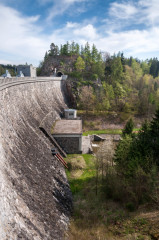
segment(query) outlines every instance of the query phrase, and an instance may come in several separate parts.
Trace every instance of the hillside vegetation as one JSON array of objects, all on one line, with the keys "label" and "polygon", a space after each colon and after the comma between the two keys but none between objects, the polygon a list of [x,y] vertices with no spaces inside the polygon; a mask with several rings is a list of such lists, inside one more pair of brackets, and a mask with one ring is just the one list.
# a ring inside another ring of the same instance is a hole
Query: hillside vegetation
[{"label": "hillside vegetation", "polygon": [[[115,239],[159,239],[158,213],[159,195],[159,173],[158,169],[159,165],[159,112],[158,108],[159,98],[159,78],[158,74],[159,68],[159,62],[157,58],[141,61],[132,57],[128,58],[124,57],[123,53],[111,56],[109,54],[99,52],[93,44],[91,49],[88,42],[84,47],[74,43],[70,44],[68,42],[64,45],[61,45],[60,51],[56,45],[51,44],[50,49],[45,55],[44,62],[41,63],[41,74],[49,69],[50,75],[56,67],[57,70],[69,75],[69,81],[74,96],[74,100],[80,116],[82,116],[85,130],[95,130],[104,129],[104,125],[109,119],[114,125],[119,117],[123,120],[129,119],[123,130],[121,131],[122,137],[115,149],[111,143],[107,142],[101,149],[104,149],[104,153],[99,151],[96,158],[88,159],[86,155],[82,157],[74,156],[72,160],[68,159],[69,170],[67,173],[74,198],[74,210],[72,222],[70,228],[70,239],[92,239],[96,240]],[[139,130],[134,132],[134,123],[131,117],[136,118],[137,116],[144,119],[145,118],[151,119],[151,122],[144,122]]]},{"label": "hillside vegetation", "polygon": [[88,239],[101,240],[111,239],[112,240],[122,239],[137,240],[144,240],[159,239],[159,213],[158,209],[159,199],[159,189],[158,185],[159,181],[158,169],[159,163],[158,157],[159,153],[159,109],[150,123],[145,122],[138,133],[133,132],[134,123],[130,118],[122,132],[122,137],[119,143],[115,144],[111,139],[103,142],[95,157],[90,155],[77,156],[79,155],[68,156],[67,160],[69,168],[67,173],[74,199],[74,212],[69,231],[69,240],[76,240],[74,239],[82,240]]},{"label": "hillside vegetation", "polygon": [[51,75],[55,68],[63,73],[68,74],[72,89],[75,99],[74,99],[76,107],[81,110],[97,112],[105,111],[121,113],[124,113],[123,118],[127,119],[133,115],[147,116],[148,117],[154,113],[158,105],[159,99],[159,75],[158,77],[159,69],[159,62],[157,58],[149,59],[141,61],[132,57],[128,58],[124,57],[124,54],[120,52],[111,56],[109,54],[98,51],[94,44],[91,48],[88,41],[85,46],[80,46],[76,42],[68,43],[61,45],[60,49],[53,42],[50,46],[50,50],[45,54],[44,61],[42,61],[38,70],[38,73],[42,75],[48,74]]},{"label": "hillside vegetation", "polygon": [[[147,174],[140,165],[132,167],[134,172],[130,177],[128,169],[130,165],[129,163],[126,170],[118,160],[117,157],[113,158],[115,146],[112,141],[106,141],[101,146],[101,148],[98,152],[96,157],[86,154],[80,155],[69,155],[67,159],[69,169],[67,173],[74,199],[74,210],[68,234],[70,240],[83,240],[87,239],[94,240],[107,240],[105,239],[116,240],[122,239],[129,240],[145,240],[158,239],[159,235],[159,228],[158,221],[159,215],[157,198],[159,194],[157,191],[157,177],[152,166],[152,164]],[[117,151],[116,152],[119,157],[122,143],[126,139],[126,135],[120,143]],[[128,145],[126,145],[127,152],[128,154]],[[133,138],[139,139],[134,136]]]}]

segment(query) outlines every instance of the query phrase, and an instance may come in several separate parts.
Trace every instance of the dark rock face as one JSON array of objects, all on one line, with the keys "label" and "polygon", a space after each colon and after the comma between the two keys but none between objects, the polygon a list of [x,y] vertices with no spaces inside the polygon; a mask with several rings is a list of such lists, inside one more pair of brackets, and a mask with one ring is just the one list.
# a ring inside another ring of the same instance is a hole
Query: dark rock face
[{"label": "dark rock face", "polygon": [[74,70],[74,65],[78,57],[77,55],[72,56],[68,56],[62,55],[63,56],[58,56],[52,57],[54,56],[49,56],[47,60],[45,62],[42,67],[41,74],[43,76],[48,76],[52,75],[56,67],[57,71],[58,71],[70,73],[71,72]]},{"label": "dark rock face", "polygon": [[46,118],[45,125],[50,128],[54,120],[58,119],[64,107],[66,109],[63,92],[64,87],[60,81],[55,82],[37,83],[26,84],[4,90],[0,92],[0,147],[0,157],[1,155],[0,167],[0,239],[6,240],[11,239],[61,240],[65,239],[64,233],[67,228],[72,207],[72,197],[63,165],[54,158],[51,153],[52,145],[39,128],[41,121]]}]

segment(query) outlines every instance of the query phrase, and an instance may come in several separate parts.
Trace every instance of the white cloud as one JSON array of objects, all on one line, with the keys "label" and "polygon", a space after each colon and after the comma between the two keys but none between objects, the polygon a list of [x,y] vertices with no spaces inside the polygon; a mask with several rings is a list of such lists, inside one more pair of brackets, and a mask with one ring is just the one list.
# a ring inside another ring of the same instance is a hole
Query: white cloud
[{"label": "white cloud", "polygon": [[0,63],[3,64],[12,64],[12,61],[4,60],[5,59],[0,59]]},{"label": "white cloud", "polygon": [[52,20],[52,19],[59,15],[62,15],[67,12],[67,14],[72,14],[85,12],[86,10],[83,4],[81,3],[89,2],[89,0],[37,0],[40,5],[45,5],[49,3],[50,3],[50,5],[47,14],[48,14],[47,21],[49,24]]},{"label": "white cloud", "polygon": [[97,43],[98,48],[109,51],[113,54],[113,52],[124,51],[128,55],[137,56],[141,58],[147,54],[149,57],[151,54],[156,54],[156,56],[159,56],[159,47],[158,43],[159,33],[159,0],[141,0],[137,1],[123,1],[119,3],[118,0],[110,5],[109,13],[109,17],[102,22],[106,24],[102,27],[106,37],[101,36]]},{"label": "white cloud", "polygon": [[80,26],[79,28],[74,30],[74,32],[73,32],[75,36],[82,37],[83,37],[92,41],[92,40],[96,39],[98,35],[97,36],[96,29],[92,26],[94,25],[89,24],[81,28]]},{"label": "white cloud", "polygon": [[64,28],[58,30],[53,33],[51,39],[54,39],[55,43],[58,44],[62,43],[62,44],[66,43],[66,39],[71,42],[73,40],[78,43],[84,45],[89,40],[90,45],[95,44],[99,50],[109,52],[112,54],[115,52],[123,51],[127,56],[131,55],[135,57],[144,58],[143,56],[147,53],[149,57],[151,52],[159,53],[159,47],[158,43],[159,33],[159,28],[155,27],[151,29],[143,30],[120,31],[116,33],[108,28],[107,29],[106,34],[99,33],[97,28],[90,24],[85,25],[84,23],[80,24],[76,23],[71,23],[71,28],[68,23]]},{"label": "white cloud", "polygon": [[111,5],[111,6],[109,10],[109,15],[115,17],[115,18],[124,19],[128,19],[133,17],[138,11],[135,5],[135,4],[130,3],[126,2],[121,3],[115,2],[114,1]]},{"label": "white cloud", "polygon": [[159,28],[154,28],[150,30],[142,30],[144,31],[134,30],[125,32],[121,32],[115,33],[114,32],[110,33],[107,37],[102,37],[96,42],[95,43],[97,47],[103,51],[107,51],[111,53],[112,54],[115,52],[123,51],[127,56],[131,56],[143,58],[143,55],[144,57],[146,52],[148,56],[149,55],[153,52],[159,53],[159,47],[158,43],[159,33]]},{"label": "white cloud", "polygon": [[66,24],[66,28],[77,28],[79,24],[78,23],[68,22]]},{"label": "white cloud", "polygon": [[[72,10],[71,12],[76,13],[80,13],[85,11],[85,9],[81,4],[79,5],[78,3],[83,3],[88,1],[90,0],[53,0],[53,4],[51,8],[49,10],[47,20],[49,22],[54,18],[59,15],[63,15],[67,10],[67,13],[70,8],[71,7],[75,6]],[[76,5],[74,4],[78,4],[78,6]]]},{"label": "white cloud", "polygon": [[[153,26],[159,24],[159,1],[157,0],[140,0],[136,1],[122,1],[121,3],[117,2],[118,1],[112,3],[110,6],[109,12],[109,16],[112,18],[111,20],[113,20],[114,17],[115,21],[117,19],[120,21],[122,21],[122,24],[126,25],[131,24],[129,25],[134,24],[138,25],[139,24],[143,24],[147,26]],[[123,21],[126,20],[125,22]]]},{"label": "white cloud", "polygon": [[[31,59],[35,62],[39,61],[39,59],[41,59],[45,52],[48,44],[44,37],[40,38],[39,36],[41,32],[41,28],[37,27],[36,23],[39,18],[39,16],[27,17],[22,17],[19,12],[11,8],[7,7],[3,5],[0,5],[0,14],[1,30],[0,45],[0,49],[1,55],[3,51],[3,57],[5,54],[7,58],[8,57],[8,61],[10,61],[9,59],[12,58],[11,62],[18,63],[21,59],[26,59],[26,61],[31,61]],[[13,61],[14,56],[15,58]]]},{"label": "white cloud", "polygon": [[[112,55],[114,52],[123,51],[126,55],[142,58],[146,55],[149,56],[152,52],[159,56],[159,46],[158,42],[159,36],[159,28],[158,23],[159,15],[158,11],[159,7],[159,1],[153,0],[151,2],[146,0],[140,0],[137,2],[115,2],[110,6],[109,13],[111,13],[105,22],[100,23],[96,17],[89,19],[84,19],[81,23],[70,21],[64,23],[64,27],[53,31],[54,25],[52,23],[52,33],[43,35],[44,27],[39,27],[38,21],[40,17],[39,15],[30,17],[23,16],[17,11],[12,8],[0,4],[0,18],[1,26],[0,49],[0,63],[13,63],[17,64],[26,62],[35,64],[37,65],[43,58],[46,51],[52,42],[58,45],[67,43],[65,41],[74,41],[84,45],[88,40],[91,46],[94,43],[99,50],[110,52]],[[54,0],[54,3],[60,5],[63,12],[75,3],[83,2],[85,0],[59,0],[61,1]],[[135,23],[134,30],[124,30],[125,27]],[[138,28],[138,24],[145,24],[143,29]],[[116,19],[114,14],[116,14],[118,13]],[[46,2],[51,0],[42,0]],[[61,3],[65,3],[65,7]]]},{"label": "white cloud", "polygon": [[105,34],[102,33],[101,28],[99,33],[97,28],[91,24],[86,24],[86,26],[84,21],[82,24],[76,23],[71,23],[71,28],[68,23],[63,29],[59,29],[59,30],[55,32],[51,39],[55,39],[58,43],[65,43],[66,41],[62,42],[65,38],[69,41],[73,40],[81,44],[85,44],[89,40],[90,45],[95,44],[99,50],[109,52],[112,54],[115,52],[123,51],[127,56],[133,55],[132,56],[141,58],[145,58],[147,53],[148,58],[151,54],[156,52],[156,57],[159,53],[159,46],[158,42],[159,36],[159,27],[154,27],[147,29],[141,30],[135,29],[137,30],[131,30],[123,31],[121,30],[117,32],[113,31],[110,26],[103,26],[103,33],[105,29]]},{"label": "white cloud", "polygon": [[157,0],[150,0],[152,1],[144,0],[145,1],[141,0],[139,2],[139,4],[140,10],[142,18],[141,16],[141,18],[144,24],[145,23],[147,25],[154,25],[152,26],[159,24],[159,1]]},{"label": "white cloud", "polygon": [[75,3],[76,2],[83,2],[87,0],[64,0],[64,3],[71,4]]}]

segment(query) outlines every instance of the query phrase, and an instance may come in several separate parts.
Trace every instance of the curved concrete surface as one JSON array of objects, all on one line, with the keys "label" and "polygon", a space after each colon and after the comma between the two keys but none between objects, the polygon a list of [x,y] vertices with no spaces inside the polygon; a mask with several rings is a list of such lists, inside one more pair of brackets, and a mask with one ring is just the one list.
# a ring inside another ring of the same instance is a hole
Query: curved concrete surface
[{"label": "curved concrete surface", "polygon": [[32,79],[26,79],[20,80],[10,79],[5,82],[1,82],[5,79],[0,79],[0,171],[0,239],[7,240],[27,239],[30,240],[60,240],[65,239],[64,234],[68,224],[71,208],[71,194],[63,165],[51,156],[51,144],[45,137],[43,133],[39,130],[39,126],[43,119],[47,116],[45,126],[49,132],[53,121],[60,118],[60,114],[65,107],[66,109],[64,89],[65,91],[65,84],[63,81],[43,79],[34,80]]}]

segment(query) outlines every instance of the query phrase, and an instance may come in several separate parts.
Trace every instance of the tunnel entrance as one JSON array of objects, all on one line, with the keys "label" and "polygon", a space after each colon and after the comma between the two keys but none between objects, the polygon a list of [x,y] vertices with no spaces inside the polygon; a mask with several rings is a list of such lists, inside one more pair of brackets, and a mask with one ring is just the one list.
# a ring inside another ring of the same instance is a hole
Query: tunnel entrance
[{"label": "tunnel entrance", "polygon": [[63,73],[59,71],[58,73],[57,71],[57,77],[61,77],[63,74]]}]

